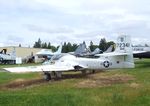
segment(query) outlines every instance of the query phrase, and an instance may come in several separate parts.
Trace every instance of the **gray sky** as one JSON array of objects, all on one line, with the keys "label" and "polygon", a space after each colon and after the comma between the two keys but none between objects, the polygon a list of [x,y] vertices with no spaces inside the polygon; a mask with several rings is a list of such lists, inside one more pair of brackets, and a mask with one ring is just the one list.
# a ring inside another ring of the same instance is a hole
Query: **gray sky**
[{"label": "gray sky", "polygon": [[92,40],[96,44],[98,44],[99,40],[104,37],[108,40],[115,40],[118,34],[124,34],[131,35],[133,44],[143,44],[145,43],[150,44],[150,35],[149,37],[150,31],[150,0],[0,0],[0,34],[1,38],[0,41],[0,46],[16,45],[18,46],[20,42],[24,46],[32,46],[34,42],[40,38],[44,42],[50,42],[55,45],[59,45],[60,43],[65,41],[68,42],[80,43],[85,40],[88,44]]}]

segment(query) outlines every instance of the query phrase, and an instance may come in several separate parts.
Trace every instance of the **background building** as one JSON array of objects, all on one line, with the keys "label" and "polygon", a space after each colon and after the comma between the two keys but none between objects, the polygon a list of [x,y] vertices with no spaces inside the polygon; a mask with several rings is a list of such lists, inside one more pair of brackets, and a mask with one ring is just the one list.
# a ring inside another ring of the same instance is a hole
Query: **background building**
[{"label": "background building", "polygon": [[[29,58],[30,58],[36,55],[36,53],[42,50],[42,48],[37,48],[23,47],[22,47],[8,46],[4,47],[0,47],[0,51],[3,51],[1,50],[6,49],[7,50],[6,54],[11,54],[15,48],[16,53],[16,57],[21,57],[23,60],[24,61],[26,61],[27,62]],[[38,60],[37,56],[35,62],[39,62],[41,60]],[[47,50],[52,51],[50,49]],[[23,59],[27,59],[25,60]]]}]

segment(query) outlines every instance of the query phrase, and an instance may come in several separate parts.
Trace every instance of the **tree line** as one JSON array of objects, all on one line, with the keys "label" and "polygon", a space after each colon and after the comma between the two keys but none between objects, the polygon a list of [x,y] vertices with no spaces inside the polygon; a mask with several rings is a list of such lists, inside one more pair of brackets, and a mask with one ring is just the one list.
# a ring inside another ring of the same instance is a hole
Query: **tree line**
[{"label": "tree line", "polygon": [[[94,45],[92,40],[91,42],[90,40],[90,44],[89,47],[91,51],[93,51],[97,48],[98,48],[103,51],[105,51],[112,45],[114,45],[114,42],[112,41],[107,42],[105,38],[101,38],[103,39],[100,39],[99,45]],[[58,48],[60,46],[55,47],[57,46],[51,45],[51,43],[50,42],[46,43],[48,42],[42,42],[40,38],[39,37],[38,41],[35,42],[33,47],[36,48],[40,48],[51,49],[54,53]],[[79,45],[75,43],[71,44],[73,43],[68,42],[64,42],[62,46],[62,53],[72,52],[76,50],[76,49]],[[85,41],[82,42],[85,43]]]}]

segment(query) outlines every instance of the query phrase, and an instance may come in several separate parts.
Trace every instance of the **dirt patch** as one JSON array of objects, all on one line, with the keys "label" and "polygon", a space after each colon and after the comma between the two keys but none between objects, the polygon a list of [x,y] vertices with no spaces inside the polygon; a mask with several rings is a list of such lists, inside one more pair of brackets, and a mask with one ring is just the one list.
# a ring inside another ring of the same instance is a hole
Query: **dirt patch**
[{"label": "dirt patch", "polygon": [[16,82],[22,82],[26,80],[24,79],[18,78],[20,79],[17,79],[11,82],[11,83]]},{"label": "dirt patch", "polygon": [[[53,79],[51,82],[65,80],[65,79],[76,78],[81,78],[82,80],[82,81],[74,85],[81,88],[84,87],[89,87],[87,88],[94,87],[99,87],[110,86],[114,84],[127,83],[129,81],[134,80],[134,78],[130,75],[125,75],[117,74],[111,75],[107,75],[107,73],[103,73],[87,74],[86,76],[78,73],[79,74],[69,74],[63,75],[61,79],[57,80],[59,79]],[[23,79],[17,79],[4,85],[2,85],[1,84],[0,89],[12,89],[23,88],[30,87],[34,85],[37,85],[45,83],[49,83],[49,82],[44,80],[45,79],[39,78],[41,79],[38,78],[34,79],[29,79],[31,80]],[[138,85],[136,84],[131,84],[128,86],[134,87],[138,87]]]},{"label": "dirt patch", "polygon": [[29,80],[21,79],[17,79],[5,85],[3,85],[3,88],[22,88],[27,87],[33,85],[44,83],[48,82],[43,79],[35,79]]},{"label": "dirt patch", "polygon": [[107,76],[105,75],[103,76],[99,75],[101,76],[96,75],[92,75],[90,76],[86,79],[81,82],[80,82],[77,84],[76,85],[77,87],[84,88],[100,87],[110,86],[114,84],[117,84],[126,83],[132,80],[134,80],[134,78],[132,76],[128,75],[122,75],[117,74],[113,75],[109,75]]},{"label": "dirt patch", "polygon": [[141,85],[137,83],[133,83],[129,84],[129,87],[134,88],[136,89],[141,87]]}]

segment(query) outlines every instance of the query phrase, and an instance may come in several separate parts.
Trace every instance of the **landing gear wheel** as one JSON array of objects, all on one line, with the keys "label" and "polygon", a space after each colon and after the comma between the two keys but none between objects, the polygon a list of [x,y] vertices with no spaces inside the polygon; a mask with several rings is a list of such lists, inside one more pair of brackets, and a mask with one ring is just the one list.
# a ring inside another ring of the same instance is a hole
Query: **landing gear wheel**
[{"label": "landing gear wheel", "polygon": [[96,73],[95,72],[95,70],[92,70],[92,74]]},{"label": "landing gear wheel", "polygon": [[51,76],[50,73],[44,73],[44,79],[47,81],[51,80]]},{"label": "landing gear wheel", "polygon": [[62,77],[62,72],[55,72],[56,78],[57,79],[63,78]]},{"label": "landing gear wheel", "polygon": [[82,75],[86,76],[84,75],[86,75],[86,71],[84,70],[80,72],[82,72]]}]

